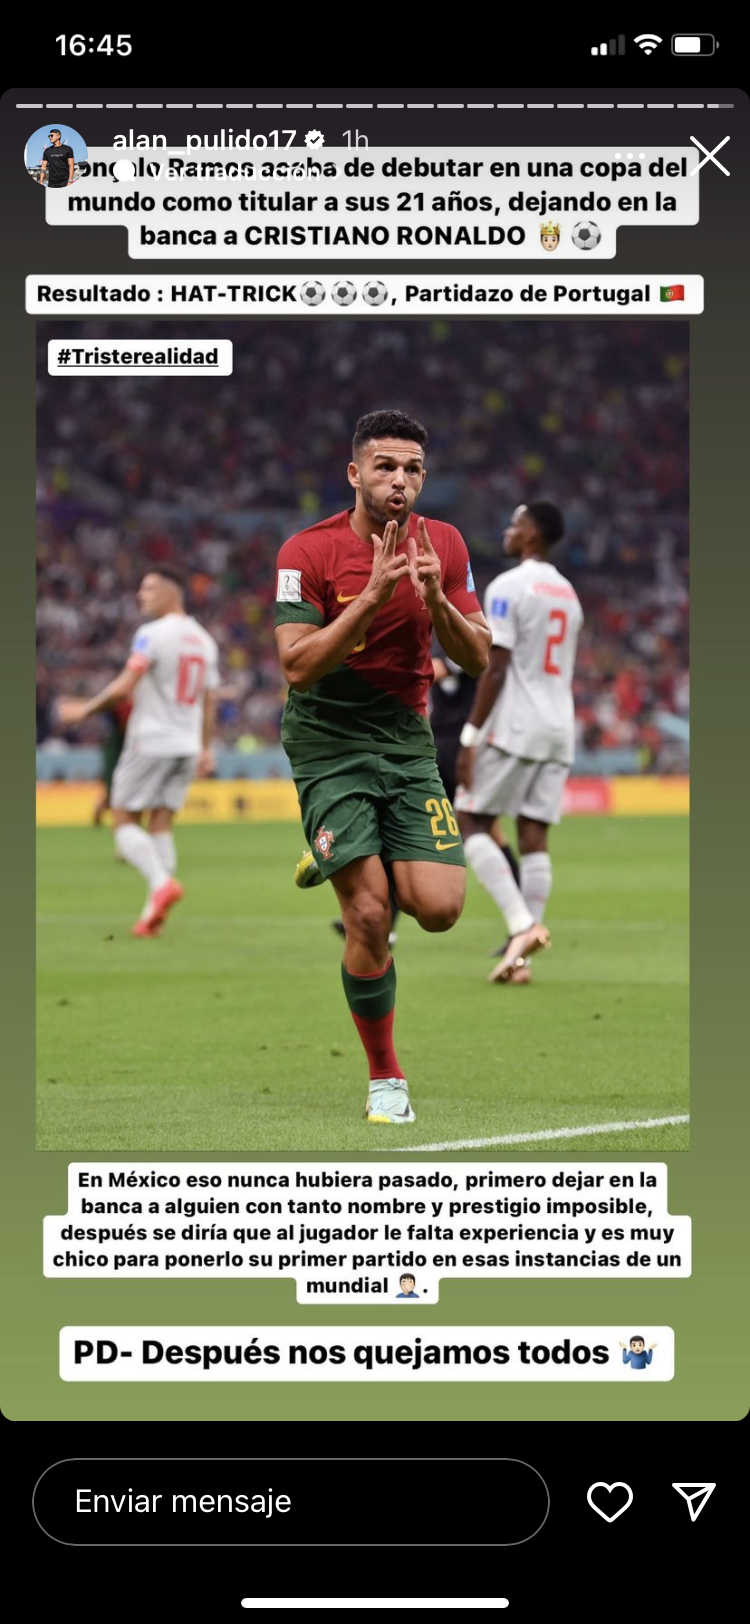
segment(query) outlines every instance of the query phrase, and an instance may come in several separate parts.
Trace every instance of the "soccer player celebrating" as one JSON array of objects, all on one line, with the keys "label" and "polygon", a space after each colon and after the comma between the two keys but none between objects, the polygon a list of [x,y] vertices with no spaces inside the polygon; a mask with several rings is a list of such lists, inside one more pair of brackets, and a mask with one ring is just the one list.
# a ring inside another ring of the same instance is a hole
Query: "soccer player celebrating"
[{"label": "soccer player celebrating", "polygon": [[[183,887],[174,879],[177,862],[172,826],[173,816],[181,808],[195,772],[205,775],[213,769],[212,740],[215,716],[215,691],[218,686],[218,650],[214,639],[186,612],[180,576],[167,566],[157,566],[144,575],[138,594],[139,607],[150,621],[135,632],[129,661],[113,682],[91,699],[60,699],[57,711],[63,724],[70,727],[132,698],[123,751],[114,773],[111,792],[115,845],[120,856],[140,871],[148,885],[145,907],[131,933],[138,938],[159,935],[169,910],[184,897]],[[148,830],[140,826],[144,813],[148,813]]]},{"label": "soccer player celebrating", "polygon": [[[548,560],[548,552],[564,533],[562,513],[552,502],[534,501],[516,508],[503,540],[506,557],[521,560],[515,569],[498,575],[487,588],[485,608],[493,639],[489,667],[480,680],[470,715],[462,731],[457,767],[456,807],[468,862],[505,917],[510,939],[488,979],[492,982],[522,982],[530,979],[527,957],[549,944],[549,933],[542,923],[552,884],[552,869],[548,846],[548,826],[560,822],[564,787],[574,755],[574,714],[572,684],[577,641],[584,614],[573,587]],[[502,814],[517,818],[521,881],[519,889],[504,855],[490,837],[491,821]]]},{"label": "soccer player celebrating", "polygon": [[432,670],[430,650],[434,631],[448,656],[469,673],[478,675],[488,664],[490,635],[474,591],[467,549],[458,531],[449,524],[419,518],[413,510],[424,483],[427,434],[422,424],[399,411],[377,411],[362,417],[356,425],[348,477],[355,494],[354,507],[295,535],[284,544],[278,558],[276,636],[281,664],[289,689],[281,736],[294,771],[306,835],[320,870],[336,891],[346,932],[342,975],[345,994],[369,1063],[370,1085],[365,1115],[370,1122],[411,1123],[416,1119],[392,1040],[397,976],[388,946],[392,901],[430,933],[450,929],[461,913],[465,894],[465,863],[459,831],[435,762],[435,746],[426,713]]}]

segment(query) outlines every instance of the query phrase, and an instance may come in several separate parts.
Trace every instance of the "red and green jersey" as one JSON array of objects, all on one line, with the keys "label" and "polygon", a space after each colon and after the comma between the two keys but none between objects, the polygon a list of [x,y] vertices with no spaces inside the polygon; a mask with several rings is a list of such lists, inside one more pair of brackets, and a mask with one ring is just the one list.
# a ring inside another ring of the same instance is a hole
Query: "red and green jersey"
[{"label": "red and green jersey", "polygon": [[[355,749],[393,755],[434,755],[434,744],[427,716],[427,698],[432,676],[432,620],[409,575],[401,579],[390,601],[381,606],[360,643],[339,666],[304,693],[289,692],[280,735],[293,763]],[[372,571],[373,548],[352,530],[348,510],[292,536],[279,551],[277,580],[276,625],[298,622],[319,626],[330,624],[365,587]],[[480,612],[466,546],[455,526],[428,519],[428,536],[441,561],[442,591],[462,615]],[[417,537],[417,514],[411,513],[407,535]],[[406,551],[405,540],[396,550]]]}]

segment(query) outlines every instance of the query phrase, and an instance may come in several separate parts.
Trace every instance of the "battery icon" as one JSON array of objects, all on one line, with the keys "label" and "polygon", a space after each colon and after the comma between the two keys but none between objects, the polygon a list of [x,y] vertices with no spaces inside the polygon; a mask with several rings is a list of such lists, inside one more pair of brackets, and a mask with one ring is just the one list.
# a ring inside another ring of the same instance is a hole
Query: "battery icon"
[{"label": "battery icon", "polygon": [[671,44],[672,54],[679,56],[712,56],[718,48],[718,42],[713,34],[673,34]]}]

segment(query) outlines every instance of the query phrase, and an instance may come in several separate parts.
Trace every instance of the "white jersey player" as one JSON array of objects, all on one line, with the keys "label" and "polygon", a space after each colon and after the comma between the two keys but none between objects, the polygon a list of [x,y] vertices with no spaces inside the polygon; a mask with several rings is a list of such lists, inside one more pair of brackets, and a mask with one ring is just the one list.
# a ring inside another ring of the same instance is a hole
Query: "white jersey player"
[{"label": "white jersey player", "polygon": [[[159,934],[170,909],[183,898],[183,887],[175,880],[176,852],[172,829],[173,815],[180,810],[193,777],[213,769],[211,744],[215,718],[215,692],[218,686],[218,648],[213,638],[186,612],[180,577],[166,566],[154,568],[145,575],[138,592],[139,607],[149,619],[135,634],[127,665],[113,682],[90,700],[61,699],[58,711],[64,725],[71,725],[131,698],[132,708],[126,728],[124,746],[113,777],[111,796],[117,852],[143,874],[148,886],[145,907],[131,934],[144,938]],[[140,826],[143,813],[148,814],[148,830]]]},{"label": "white jersey player", "polygon": [[[493,641],[489,670],[479,680],[471,713],[462,731],[457,773],[456,809],[469,864],[505,916],[509,938],[489,981],[518,983],[530,980],[528,955],[549,944],[549,933],[542,923],[552,884],[552,870],[548,847],[548,825],[560,822],[564,787],[574,755],[573,671],[583,612],[574,588],[548,560],[547,553],[564,532],[561,511],[549,502],[537,501],[517,507],[504,537],[504,554],[519,561],[517,568],[497,576],[486,591],[485,610]],[[509,864],[489,834],[493,818],[503,815],[517,818],[520,864],[520,888],[515,882]]]}]

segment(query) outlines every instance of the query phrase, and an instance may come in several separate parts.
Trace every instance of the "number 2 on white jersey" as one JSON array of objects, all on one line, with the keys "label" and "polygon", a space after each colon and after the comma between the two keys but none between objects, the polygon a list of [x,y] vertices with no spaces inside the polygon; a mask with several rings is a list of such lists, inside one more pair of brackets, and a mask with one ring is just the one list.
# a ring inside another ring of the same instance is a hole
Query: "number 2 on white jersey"
[{"label": "number 2 on white jersey", "polygon": [[197,702],[203,691],[206,662],[202,655],[181,655],[178,663],[176,699],[178,704],[193,705]]},{"label": "number 2 on white jersey", "polygon": [[549,620],[550,626],[557,623],[559,630],[550,632],[546,642],[544,665],[545,672],[552,675],[562,675],[562,669],[555,663],[554,650],[563,643],[567,633],[568,619],[567,613],[559,609],[553,609],[550,613]]}]

